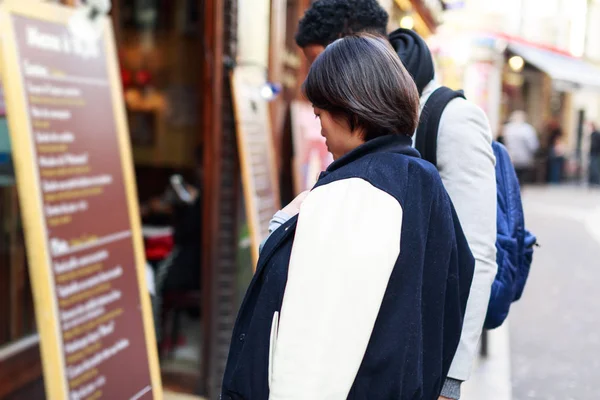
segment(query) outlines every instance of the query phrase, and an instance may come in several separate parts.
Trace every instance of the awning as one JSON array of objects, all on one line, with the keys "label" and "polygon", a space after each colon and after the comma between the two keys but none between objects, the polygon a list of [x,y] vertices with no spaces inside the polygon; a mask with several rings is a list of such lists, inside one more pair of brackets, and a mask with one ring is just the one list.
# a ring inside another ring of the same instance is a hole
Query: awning
[{"label": "awning", "polygon": [[556,87],[562,90],[574,90],[581,89],[596,90],[600,91],[600,68],[597,67],[583,60],[536,47],[518,43],[509,43],[508,49],[548,75],[552,78]]}]

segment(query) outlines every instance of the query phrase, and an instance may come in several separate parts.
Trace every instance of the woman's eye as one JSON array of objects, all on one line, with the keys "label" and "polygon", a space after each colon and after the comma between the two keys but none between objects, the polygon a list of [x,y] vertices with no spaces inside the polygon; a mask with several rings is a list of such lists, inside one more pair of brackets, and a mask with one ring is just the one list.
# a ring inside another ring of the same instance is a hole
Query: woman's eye
[{"label": "woman's eye", "polygon": [[315,114],[315,119],[319,119],[320,117],[320,115],[319,114]]}]

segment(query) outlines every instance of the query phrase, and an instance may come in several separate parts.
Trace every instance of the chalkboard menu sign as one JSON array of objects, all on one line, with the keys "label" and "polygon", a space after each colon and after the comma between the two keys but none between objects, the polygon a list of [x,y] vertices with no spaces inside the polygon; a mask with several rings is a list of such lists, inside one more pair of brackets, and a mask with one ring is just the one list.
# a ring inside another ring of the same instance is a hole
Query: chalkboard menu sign
[{"label": "chalkboard menu sign", "polygon": [[47,395],[48,399],[151,399],[162,398],[149,296],[146,285],[140,225],[136,201],[135,184],[113,35],[108,19],[103,17],[103,33],[97,41],[85,41],[70,32],[68,25],[72,10],[55,5],[12,1],[4,4],[0,10],[0,26],[3,44],[1,57],[8,119],[18,188],[23,214]]},{"label": "chalkboard menu sign", "polygon": [[272,133],[270,125],[268,103],[261,94],[265,84],[264,70],[254,66],[237,66],[232,74],[232,85],[239,152],[247,217],[249,224],[253,261],[255,267],[258,259],[258,251],[260,243],[267,237],[269,221],[280,206],[278,182],[274,154]]}]

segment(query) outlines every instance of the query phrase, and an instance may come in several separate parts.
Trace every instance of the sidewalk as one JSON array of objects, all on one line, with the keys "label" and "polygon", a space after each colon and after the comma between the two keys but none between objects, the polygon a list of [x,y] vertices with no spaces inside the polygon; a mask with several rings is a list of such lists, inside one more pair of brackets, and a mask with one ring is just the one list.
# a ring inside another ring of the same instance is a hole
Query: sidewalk
[{"label": "sidewalk", "polygon": [[461,400],[512,400],[511,368],[510,359],[509,324],[508,320],[499,328],[488,332],[488,354],[486,358],[479,357],[474,368],[473,373],[470,380],[463,384]]}]

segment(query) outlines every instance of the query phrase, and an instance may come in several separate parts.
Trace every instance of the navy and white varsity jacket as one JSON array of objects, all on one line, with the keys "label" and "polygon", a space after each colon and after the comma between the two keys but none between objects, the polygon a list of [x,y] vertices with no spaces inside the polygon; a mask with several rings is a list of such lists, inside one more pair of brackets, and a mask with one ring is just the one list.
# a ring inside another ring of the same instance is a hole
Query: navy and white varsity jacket
[{"label": "navy and white varsity jacket", "polygon": [[299,215],[289,220],[272,234],[263,248],[254,277],[248,289],[235,325],[222,388],[222,400],[386,400],[390,399],[437,400],[458,344],[474,267],[474,261],[451,203],[435,167],[420,159],[408,136],[387,135],[370,141],[331,164],[302,204]]}]

